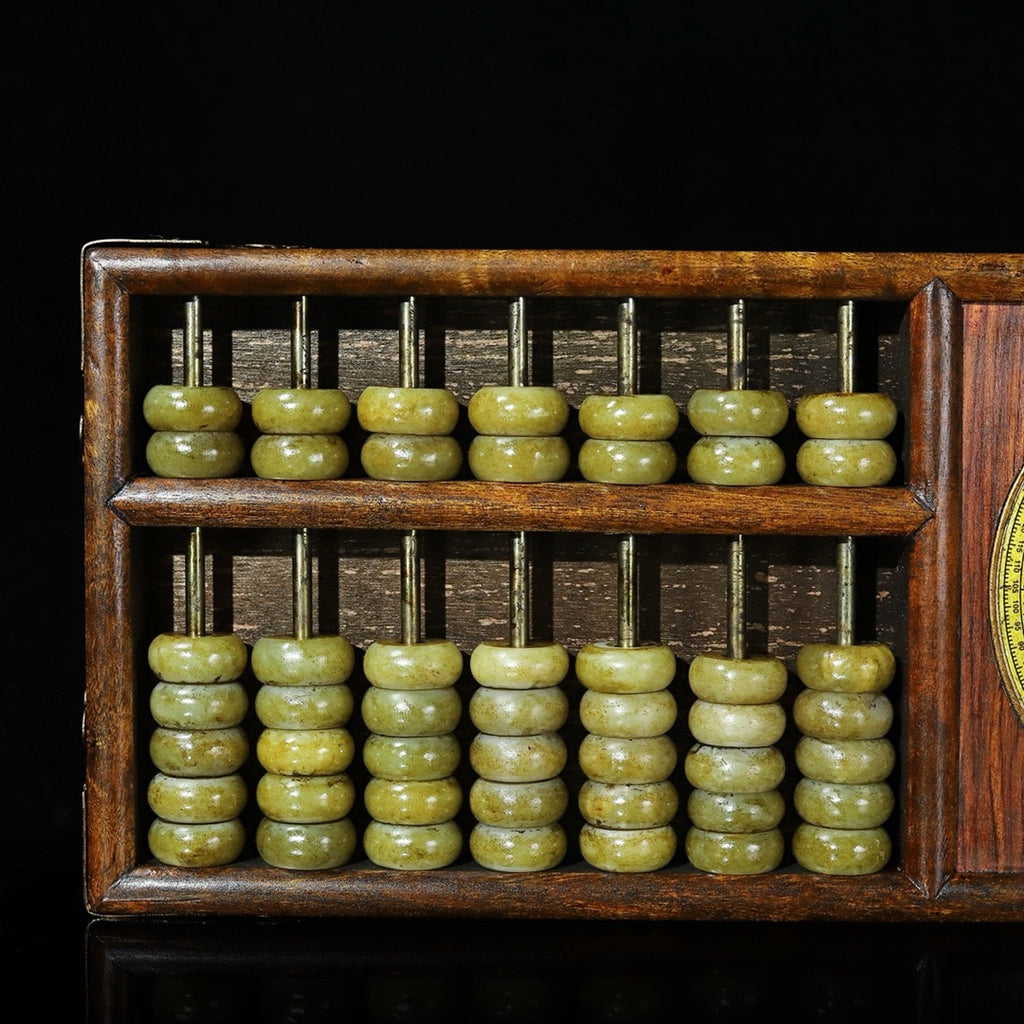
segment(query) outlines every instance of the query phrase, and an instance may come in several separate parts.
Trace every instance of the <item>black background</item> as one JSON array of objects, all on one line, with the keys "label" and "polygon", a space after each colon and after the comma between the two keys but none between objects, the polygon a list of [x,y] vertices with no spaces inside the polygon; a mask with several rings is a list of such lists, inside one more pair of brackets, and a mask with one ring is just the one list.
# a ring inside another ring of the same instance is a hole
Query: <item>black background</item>
[{"label": "black background", "polygon": [[3,62],[5,371],[3,513],[7,532],[3,725],[9,782],[0,835],[4,929],[26,961],[71,976],[50,998],[78,991],[87,921],[81,898],[83,619],[79,261],[83,245],[99,239],[191,239],[215,243],[387,247],[772,249],[867,251],[1021,251],[1024,235],[1021,181],[1019,36],[995,17],[969,24],[955,5],[751,3],[279,4],[80,3],[69,6],[40,3],[7,12]]}]

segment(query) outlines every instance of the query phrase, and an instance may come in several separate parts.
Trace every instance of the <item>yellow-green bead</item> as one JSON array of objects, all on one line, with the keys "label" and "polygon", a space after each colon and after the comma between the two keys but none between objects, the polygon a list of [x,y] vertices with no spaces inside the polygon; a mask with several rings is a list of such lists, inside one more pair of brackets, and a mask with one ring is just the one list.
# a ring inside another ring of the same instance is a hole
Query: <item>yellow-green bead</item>
[{"label": "yellow-green bead", "polygon": [[461,808],[463,800],[461,785],[457,780],[450,776],[435,780],[398,781],[375,778],[369,780],[363,794],[366,811],[376,820],[393,824],[416,825],[434,825],[453,819]]},{"label": "yellow-green bead", "polygon": [[660,782],[668,779],[676,767],[678,755],[675,741],[668,735],[640,738],[607,737],[589,734],[583,738],[578,751],[579,767],[588,778],[602,783],[645,783]]},{"label": "yellow-green bead", "polygon": [[896,426],[897,414],[896,405],[889,396],[881,393],[833,392],[804,395],[796,403],[796,421],[800,430],[808,437],[823,439],[885,439]]},{"label": "yellow-green bead", "polygon": [[715,703],[744,705],[772,703],[779,700],[786,691],[788,677],[785,665],[780,659],[767,657],[732,658],[714,655],[696,655],[691,663],[688,672],[689,686],[695,696],[702,700]]},{"label": "yellow-green bead", "polygon": [[696,743],[688,752],[684,760],[684,769],[687,780],[696,788],[722,793],[740,793],[761,792],[777,789],[786,774],[783,754],[776,747],[745,748],[727,748]]},{"label": "yellow-green bead", "polygon": [[479,434],[472,439],[468,453],[469,466],[474,477],[483,481],[531,483],[555,482],[563,478],[570,466],[571,454],[568,442],[562,436],[496,436]]},{"label": "yellow-green bead", "polygon": [[203,730],[177,730],[158,727],[151,735],[149,747],[150,758],[158,770],[166,775],[195,778],[227,775],[238,771],[247,759],[249,751],[249,738],[241,727]]},{"label": "yellow-green bead", "polygon": [[479,733],[472,739],[469,749],[469,760],[474,772],[479,776],[496,782],[531,782],[549,779],[561,773],[567,762],[567,749],[564,739],[557,733],[550,732],[531,736],[501,736]]},{"label": "yellow-green bead", "polygon": [[580,789],[578,797],[579,810],[586,822],[598,828],[611,829],[634,829],[657,828],[670,824],[678,811],[679,803],[678,791],[673,783],[667,780],[651,783],[630,783],[610,784],[587,780]]},{"label": "yellow-green bead", "polygon": [[566,723],[569,711],[569,699],[560,687],[523,690],[487,687],[480,687],[471,696],[469,706],[470,718],[476,728],[482,732],[499,735],[528,735],[557,731]]},{"label": "yellow-green bead", "polygon": [[480,435],[537,437],[558,435],[565,427],[569,416],[569,405],[563,394],[553,387],[499,385],[482,387],[471,397],[468,407],[468,416],[473,429]]},{"label": "yellow-green bead", "polygon": [[676,431],[679,421],[679,411],[671,396],[660,394],[637,394],[639,395],[587,396],[581,404],[579,411],[579,425],[581,430],[591,438],[620,440],[659,441],[667,440]]},{"label": "yellow-green bead", "polygon": [[203,823],[227,821],[240,815],[247,804],[247,789],[243,778],[237,773],[212,778],[185,778],[156,773],[147,786],[147,800],[150,808],[156,816],[168,822],[189,823]]},{"label": "yellow-green bead", "polygon": [[376,640],[368,646],[363,657],[363,672],[370,684],[387,689],[436,689],[454,685],[461,676],[463,668],[463,654],[452,641],[440,639],[430,639],[409,644],[393,640]]},{"label": "yellow-green bead", "polygon": [[698,389],[692,395],[687,406],[687,415],[692,428],[702,435],[721,435],[747,437],[771,437],[779,433],[786,424],[789,416],[789,408],[785,397],[780,392],[769,390],[739,389],[731,390]]},{"label": "yellow-green bead", "polygon": [[143,415],[148,425],[155,431],[185,432],[218,431],[234,432],[240,422],[243,410],[241,399],[231,387],[215,386],[155,385],[146,393],[143,405]]},{"label": "yellow-green bead", "polygon": [[257,740],[256,751],[259,762],[267,772],[282,775],[336,775],[345,771],[352,762],[355,751],[354,739],[346,728],[325,729],[263,729]]},{"label": "yellow-green bead", "polygon": [[350,860],[356,848],[357,836],[355,826],[349,818],[323,823],[286,823],[263,818],[257,827],[255,839],[258,851],[263,860],[272,867],[294,870],[326,870],[342,866]]},{"label": "yellow-green bead", "polygon": [[884,737],[891,727],[893,720],[893,706],[884,693],[841,693],[806,689],[796,696],[793,706],[793,720],[802,734],[825,740],[847,739],[868,740]]},{"label": "yellow-green bead", "polygon": [[687,858],[694,867],[709,873],[747,875],[769,872],[778,867],[785,853],[785,842],[780,830],[776,828],[762,832],[734,833],[706,831],[692,826],[687,832],[685,843]]},{"label": "yellow-green bead", "polygon": [[157,724],[172,729],[218,729],[236,726],[243,721],[248,710],[249,698],[243,685],[237,681],[224,683],[184,683],[162,682],[156,684],[150,694],[150,711]]},{"label": "yellow-green bead", "polygon": [[822,781],[841,783],[869,783],[883,781],[891,774],[895,766],[895,749],[889,738],[840,740],[827,741],[803,735],[797,742],[794,753],[797,767],[803,776]]},{"label": "yellow-green bead", "polygon": [[328,729],[343,726],[349,721],[354,707],[354,697],[347,683],[315,686],[290,686],[264,685],[258,690],[255,700],[255,711],[261,723],[268,728],[279,729]]},{"label": "yellow-green bead", "polygon": [[875,828],[885,823],[891,815],[895,804],[894,793],[887,782],[853,784],[844,784],[818,781],[805,778],[799,781],[794,792],[794,806],[801,818],[811,824],[833,828]]},{"label": "yellow-green bead", "polygon": [[883,486],[892,479],[896,468],[896,455],[890,444],[883,440],[809,439],[798,448],[796,459],[796,470],[805,483],[818,486],[855,487]]},{"label": "yellow-green bead", "polygon": [[349,450],[344,440],[336,434],[295,433],[291,434],[263,434],[256,438],[250,452],[250,459],[253,470],[258,477],[265,479],[288,480],[333,480],[343,476],[349,464]]},{"label": "yellow-green bead", "polygon": [[148,647],[148,665],[159,679],[166,682],[189,683],[215,683],[228,682],[238,679],[245,669],[248,659],[247,648],[240,638],[233,634],[211,634],[193,635],[163,632],[154,638]]},{"label": "yellow-green bead", "polygon": [[348,425],[351,414],[351,405],[346,395],[338,389],[291,388],[287,389],[264,389],[257,392],[252,401],[252,418],[257,429],[265,434],[335,434],[340,432]]},{"label": "yellow-green bead", "polygon": [[239,435],[232,431],[156,431],[147,440],[146,460],[153,473],[163,478],[182,479],[211,479],[232,477],[238,473],[245,461],[245,449]]},{"label": "yellow-green bead", "polygon": [[782,821],[785,811],[785,800],[781,793],[776,789],[755,793],[716,793],[701,789],[693,789],[690,794],[687,803],[687,813],[693,825],[705,831],[714,832],[739,833],[763,832],[777,827]]},{"label": "yellow-green bead", "polygon": [[689,731],[697,742],[714,746],[733,747],[758,747],[769,746],[780,741],[786,727],[786,714],[782,704],[776,703],[746,705],[714,703],[698,699],[691,705],[688,715]]},{"label": "yellow-green bead", "polygon": [[534,643],[519,647],[497,642],[483,642],[476,646],[470,655],[470,669],[474,679],[482,686],[510,689],[540,688],[558,685],[565,677],[569,668],[569,657],[565,647],[558,643]]},{"label": "yellow-green bead", "polygon": [[458,401],[452,392],[440,388],[370,386],[363,391],[357,403],[357,417],[360,425],[369,433],[420,435],[446,435],[453,432],[458,423],[459,411]]},{"label": "yellow-green bead", "polygon": [[329,822],[346,817],[354,806],[356,790],[352,779],[344,773],[321,776],[295,776],[266,773],[258,781],[256,791],[257,804],[266,817],[282,822],[302,824]]},{"label": "yellow-green bead", "polygon": [[795,830],[792,841],[793,854],[800,866],[811,872],[829,875],[856,876],[874,873],[885,867],[891,855],[891,840],[884,828],[856,829],[835,829],[802,823]]},{"label": "yellow-green bead", "polygon": [[360,455],[363,471],[372,479],[409,482],[424,481],[429,482],[453,479],[460,471],[463,461],[463,452],[457,440],[450,436],[425,436],[410,434],[389,434],[377,433],[369,436],[363,444]]},{"label": "yellow-green bead", "polygon": [[849,644],[812,643],[803,646],[798,652],[796,660],[797,675],[806,686],[818,690],[854,693],[878,693],[888,688],[895,676],[895,658],[887,646],[879,643]]},{"label": "yellow-green bead", "polygon": [[437,736],[418,736],[398,737],[370,734],[363,745],[363,761],[370,774],[376,777],[398,780],[426,780],[443,778],[453,774],[461,761],[461,747],[457,738],[450,733]]},{"label": "yellow-green bead", "polygon": [[585,644],[576,656],[575,673],[580,683],[589,690],[605,693],[635,694],[656,692],[669,686],[675,677],[677,667],[675,655],[667,645],[656,644],[622,647],[603,642]]},{"label": "yellow-green bead", "polygon": [[148,845],[153,856],[162,863],[172,866],[191,868],[223,866],[236,860],[244,849],[246,838],[244,827],[238,817],[224,822],[200,823],[175,823],[156,819],[148,829]]},{"label": "yellow-green bead", "polygon": [[691,448],[687,457],[687,471],[692,480],[697,483],[736,486],[773,485],[781,479],[785,469],[785,456],[778,444],[769,438],[713,436],[700,438]]},{"label": "yellow-green bead", "polygon": [[518,829],[540,827],[559,820],[567,810],[569,799],[567,786],[560,777],[532,782],[498,782],[478,777],[472,784],[469,795],[469,807],[476,820],[483,824]]},{"label": "yellow-green bead", "polygon": [[674,448],[669,441],[624,440],[588,438],[582,445],[579,452],[578,461],[581,475],[589,482],[628,485],[655,485],[668,482],[676,471],[678,459]]},{"label": "yellow-green bead", "polygon": [[414,826],[370,821],[364,831],[363,840],[364,850],[369,860],[380,867],[401,870],[428,870],[446,867],[457,860],[462,850],[463,840],[461,829],[454,820],[432,825],[422,825]]},{"label": "yellow-green bead", "polygon": [[656,692],[643,694],[608,694],[588,689],[582,696],[579,707],[581,724],[589,732],[604,736],[614,736],[632,738],[661,736],[675,724],[677,713],[677,704],[674,696],[668,688]]},{"label": "yellow-green bead", "polygon": [[349,678],[355,663],[355,652],[350,642],[343,636],[332,634],[305,637],[283,636],[266,636],[258,639],[253,648],[251,658],[253,673],[261,682],[272,685],[330,685],[344,682]]},{"label": "yellow-green bead", "polygon": [[591,866],[603,871],[619,873],[634,873],[654,871],[666,866],[672,859],[677,849],[677,835],[671,826],[624,830],[599,828],[589,824],[583,824],[579,836],[581,854]]},{"label": "yellow-green bead", "polygon": [[461,719],[462,707],[460,694],[452,687],[423,690],[391,690],[371,686],[364,693],[361,705],[363,722],[371,732],[391,736],[433,736],[453,732]]},{"label": "yellow-green bead", "polygon": [[508,872],[527,872],[547,870],[554,867],[563,860],[567,850],[567,842],[564,830],[560,824],[553,823],[534,828],[518,829],[477,823],[471,831],[469,842],[471,855],[480,866],[487,869]]}]

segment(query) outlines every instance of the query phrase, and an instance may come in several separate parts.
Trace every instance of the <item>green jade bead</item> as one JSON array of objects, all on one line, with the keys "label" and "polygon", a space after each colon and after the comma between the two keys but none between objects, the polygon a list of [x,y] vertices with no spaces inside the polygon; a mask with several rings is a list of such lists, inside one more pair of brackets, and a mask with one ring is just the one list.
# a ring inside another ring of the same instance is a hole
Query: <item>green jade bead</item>
[{"label": "green jade bead", "polygon": [[417,781],[398,781],[373,778],[368,781],[363,796],[366,809],[373,819],[390,824],[417,825],[431,825],[438,824],[454,819],[463,805],[462,787],[457,780],[450,776],[444,779]]},{"label": "green jade bead", "polygon": [[451,434],[457,425],[459,416],[458,400],[450,390],[435,388],[370,386],[363,391],[357,402],[357,416],[360,426],[369,433],[435,436]]},{"label": "green jade bead", "polygon": [[814,873],[842,876],[856,876],[874,873],[885,867],[891,856],[892,848],[891,839],[883,828],[853,829],[835,829],[802,823],[795,829],[792,841],[792,852],[800,866]]},{"label": "green jade bead", "polygon": [[463,669],[463,654],[452,641],[440,639],[428,639],[417,643],[407,643],[394,640],[376,640],[368,646],[363,657],[363,673],[370,683],[380,688],[401,690],[438,689],[454,685],[460,679]]},{"label": "green jade bead", "polygon": [[796,470],[805,483],[818,486],[851,487],[883,486],[891,480],[896,470],[896,455],[890,444],[883,440],[831,439],[810,439],[802,443],[796,454]]},{"label": "green jade bead", "polygon": [[146,447],[146,461],[153,473],[162,478],[179,479],[212,479],[232,477],[240,471],[245,461],[245,450],[241,438],[234,431],[156,431],[149,437]]},{"label": "green jade bead", "polygon": [[676,431],[679,421],[679,411],[671,396],[658,394],[643,395],[587,396],[581,404],[579,411],[579,427],[589,438],[626,441],[665,441]]},{"label": "green jade bead", "polygon": [[586,862],[599,870],[617,873],[637,873],[654,871],[664,867],[671,861],[677,850],[677,837],[674,829],[669,826],[624,830],[599,828],[585,823],[579,833],[580,851]]},{"label": "green jade bead", "polygon": [[777,789],[785,776],[785,761],[782,753],[775,747],[743,748],[729,748],[697,744],[688,751],[684,760],[684,769],[687,780],[695,788],[720,793],[754,793]]},{"label": "green jade bead", "polygon": [[785,851],[785,840],[780,830],[776,828],[761,832],[732,833],[708,831],[692,826],[685,836],[685,849],[688,861],[695,867],[708,873],[745,875],[765,873],[776,869],[782,861]]},{"label": "green jade bead", "polygon": [[658,692],[669,686],[675,677],[677,668],[675,655],[667,645],[656,644],[622,647],[603,642],[585,644],[576,655],[575,673],[578,680],[586,689],[602,693],[616,694],[637,694]]},{"label": "green jade bead", "polygon": [[203,730],[176,730],[159,727],[151,734],[149,746],[150,758],[158,771],[171,776],[192,778],[222,776],[234,773],[240,769],[248,757],[250,746],[246,732],[240,727]]},{"label": "green jade bead", "polygon": [[149,427],[155,431],[180,432],[234,432],[241,421],[243,406],[240,398],[233,388],[220,386],[156,385],[147,392],[143,404],[143,415]]},{"label": "green jade bead", "polygon": [[355,803],[356,789],[351,777],[344,773],[322,776],[294,776],[266,773],[259,779],[256,789],[257,805],[267,818],[286,823],[309,824],[335,821],[349,815]]},{"label": "green jade bead", "polygon": [[419,781],[443,778],[454,774],[462,758],[461,746],[457,737],[449,733],[443,735],[398,737],[370,734],[364,742],[362,753],[364,765],[372,776],[384,779]]},{"label": "green jade bead", "polygon": [[508,437],[550,437],[558,434],[567,426],[570,409],[565,396],[554,387],[499,385],[482,387],[473,394],[468,405],[468,419],[477,434]]},{"label": "green jade bead", "polygon": [[222,866],[235,861],[241,854],[245,846],[246,836],[244,826],[237,817],[224,822],[197,823],[178,823],[165,821],[158,818],[150,825],[147,838],[151,853],[159,862],[172,866],[191,868],[200,868]]},{"label": "green jade bead", "polygon": [[698,699],[713,703],[746,705],[771,703],[779,700],[786,691],[788,679],[786,666],[780,659],[763,656],[740,659],[701,654],[694,657],[687,672],[690,689]]},{"label": "green jade bead", "polygon": [[677,716],[677,702],[670,690],[664,689],[653,693],[641,694],[609,694],[588,690],[582,696],[579,707],[581,723],[589,733],[605,736],[635,738],[660,736],[668,732],[675,723]]},{"label": "green jade bead", "polygon": [[457,440],[450,436],[423,436],[411,434],[387,434],[379,433],[368,436],[361,449],[360,458],[364,472],[372,479],[403,482],[429,482],[450,480],[457,476],[463,464],[463,453]]},{"label": "green jade bead", "polygon": [[781,479],[785,469],[785,456],[778,444],[769,438],[735,436],[701,437],[689,450],[686,463],[688,474],[695,483],[734,486],[767,486],[775,484]]},{"label": "green jade bead", "polygon": [[475,819],[482,824],[517,829],[537,828],[557,821],[565,814],[569,804],[568,788],[560,777],[530,782],[501,782],[480,778],[474,780],[469,793],[469,807]]},{"label": "green jade bead", "polygon": [[543,871],[557,866],[564,858],[567,851],[567,841],[564,828],[556,821],[536,828],[517,829],[477,823],[471,831],[469,841],[470,853],[477,864],[487,869],[512,873]]},{"label": "green jade bead", "polygon": [[363,836],[363,848],[369,860],[380,867],[401,870],[431,870],[446,867],[457,860],[463,849],[463,835],[456,821],[448,821],[433,825],[399,825],[370,820],[365,829]]},{"label": "green jade bead", "polygon": [[556,643],[534,643],[519,647],[497,642],[483,642],[476,646],[470,655],[470,672],[480,686],[508,689],[528,689],[555,686],[562,682],[568,672],[570,662],[568,653],[563,645]]},{"label": "green jade bead", "polygon": [[665,483],[671,479],[677,468],[678,460],[674,447],[666,441],[600,439],[588,438],[582,445],[579,452],[578,461],[581,476],[590,482],[625,485],[655,485]]},{"label": "green jade bead", "polygon": [[796,422],[802,433],[811,438],[870,440],[886,438],[895,428],[897,417],[897,407],[888,395],[877,393],[851,392],[827,392],[802,396],[796,403]]},{"label": "green jade bead", "polygon": [[785,427],[789,417],[789,408],[785,396],[779,392],[770,390],[740,389],[721,390],[709,389],[697,389],[687,403],[687,416],[693,429],[703,435],[723,435],[733,437],[773,437]]},{"label": "green jade bead", "polygon": [[586,780],[581,787],[578,796],[578,807],[586,822],[596,827],[606,829],[635,829],[656,828],[671,824],[679,808],[678,792],[672,781],[638,784],[609,784]]},{"label": "green jade bead", "polygon": [[470,741],[469,752],[470,765],[478,776],[496,782],[535,782],[553,778],[562,772],[567,762],[568,751],[564,740],[559,733],[551,732],[526,736],[501,736],[479,733]]},{"label": "green jade bead", "polygon": [[247,787],[241,775],[234,773],[225,776],[206,778],[181,778],[158,773],[148,782],[147,801],[150,808],[157,817],[169,822],[198,824],[228,821],[239,816],[247,805]]},{"label": "green jade bead", "polygon": [[327,776],[343,773],[351,764],[355,753],[355,743],[349,731],[344,728],[318,729],[268,729],[263,730],[258,737],[256,747],[257,758],[265,771],[280,775]]},{"label": "green jade bead", "polygon": [[895,796],[887,782],[855,784],[842,784],[818,781],[804,778],[799,781],[794,792],[794,807],[802,819],[810,824],[832,828],[860,829],[880,827],[890,818],[895,805]]},{"label": "green jade bead", "polygon": [[266,636],[258,639],[253,648],[251,658],[253,673],[260,682],[271,685],[331,685],[346,682],[355,666],[355,652],[350,642],[343,636],[331,634],[301,638],[290,636]]},{"label": "green jade bead", "polygon": [[163,633],[154,638],[148,647],[148,665],[161,681],[179,683],[219,683],[237,680],[245,670],[248,660],[248,652],[242,640],[234,634],[210,634],[192,635],[176,633]]},{"label": "green jade bead", "polygon": [[798,652],[796,660],[796,674],[806,686],[816,690],[853,693],[878,693],[888,688],[895,676],[895,659],[890,649],[882,643],[848,644],[811,643],[803,646]]},{"label": "green jade bead", "polygon": [[348,425],[351,415],[351,404],[345,394],[337,389],[291,388],[287,389],[263,389],[257,392],[252,401],[252,418],[257,429],[263,433],[273,435],[310,434],[314,435],[339,433]]},{"label": "green jade bead", "polygon": [[714,746],[729,747],[761,747],[770,746],[778,742],[784,734],[787,722],[785,710],[780,703],[748,705],[713,703],[698,699],[691,705],[688,715],[689,732],[698,743]]},{"label": "green jade bead", "polygon": [[348,684],[330,684],[317,686],[292,686],[264,685],[258,691],[254,702],[257,716],[265,727],[275,729],[330,729],[346,725],[354,709],[354,697]]},{"label": "green jade bead", "polygon": [[452,687],[424,690],[390,690],[371,686],[364,693],[361,705],[363,722],[371,732],[389,736],[435,736],[454,732],[461,719],[462,711],[461,697],[456,689]]},{"label": "green jade bead", "polygon": [[805,689],[795,699],[792,710],[793,720],[802,734],[825,740],[869,740],[884,737],[893,724],[893,707],[887,696],[881,693],[843,693]]},{"label": "green jade bead", "polygon": [[852,784],[882,782],[891,774],[895,767],[895,748],[888,738],[868,740],[838,740],[826,741],[803,735],[797,742],[794,753],[796,766],[804,777],[825,782]]},{"label": "green jade bead", "polygon": [[271,867],[293,870],[329,870],[346,864],[354,854],[358,839],[355,826],[349,818],[328,822],[311,824],[280,822],[264,817],[256,828],[255,842],[260,856]]},{"label": "green jade bead", "polygon": [[479,731],[490,734],[519,736],[558,731],[568,719],[569,699],[560,687],[554,686],[541,689],[521,690],[480,687],[472,694],[469,704],[470,719]]},{"label": "green jade bead", "polygon": [[340,478],[346,472],[350,460],[348,448],[344,440],[335,434],[293,433],[289,434],[263,434],[255,439],[250,452],[250,461],[254,472],[259,478],[279,480],[331,480]]},{"label": "green jade bead", "polygon": [[676,767],[678,756],[676,744],[669,735],[641,738],[607,737],[589,733],[581,741],[578,752],[579,767],[588,778],[596,782],[615,784],[623,783],[638,784],[660,782],[668,779]]},{"label": "green jade bead", "polygon": [[248,710],[249,698],[243,685],[237,681],[224,683],[181,683],[159,682],[152,689],[149,702],[151,714],[157,724],[170,729],[193,730],[228,728],[242,724]]},{"label": "green jade bead", "polygon": [[570,467],[571,453],[567,440],[560,436],[508,436],[479,434],[471,440],[468,453],[470,471],[476,479],[492,482],[533,483],[556,482],[563,478]]},{"label": "green jade bead", "polygon": [[785,811],[785,799],[777,789],[756,793],[715,793],[700,789],[695,789],[690,792],[687,802],[687,814],[692,824],[705,832],[743,833],[764,832],[777,827],[782,821]]}]

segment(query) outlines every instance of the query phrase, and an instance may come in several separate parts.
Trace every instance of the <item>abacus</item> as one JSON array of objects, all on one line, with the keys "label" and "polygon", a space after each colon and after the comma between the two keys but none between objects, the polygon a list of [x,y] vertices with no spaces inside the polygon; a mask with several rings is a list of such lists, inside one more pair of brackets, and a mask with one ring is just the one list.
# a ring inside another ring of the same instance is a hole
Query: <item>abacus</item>
[{"label": "abacus", "polygon": [[1024,514],[1024,257],[1011,254],[481,250],[359,250],[101,241],[82,249],[86,609],[84,852],[85,906],[93,915],[845,920],[1024,920]]}]

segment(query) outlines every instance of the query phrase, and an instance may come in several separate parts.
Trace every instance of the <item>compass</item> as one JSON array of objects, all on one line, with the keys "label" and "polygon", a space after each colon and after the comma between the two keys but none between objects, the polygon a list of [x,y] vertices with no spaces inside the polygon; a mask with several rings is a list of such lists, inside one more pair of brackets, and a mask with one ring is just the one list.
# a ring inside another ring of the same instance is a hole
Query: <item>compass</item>
[{"label": "compass", "polygon": [[990,621],[995,651],[1003,684],[1019,719],[1024,724],[1024,493],[1024,467],[1021,467],[1001,512],[994,543],[990,571]]}]

